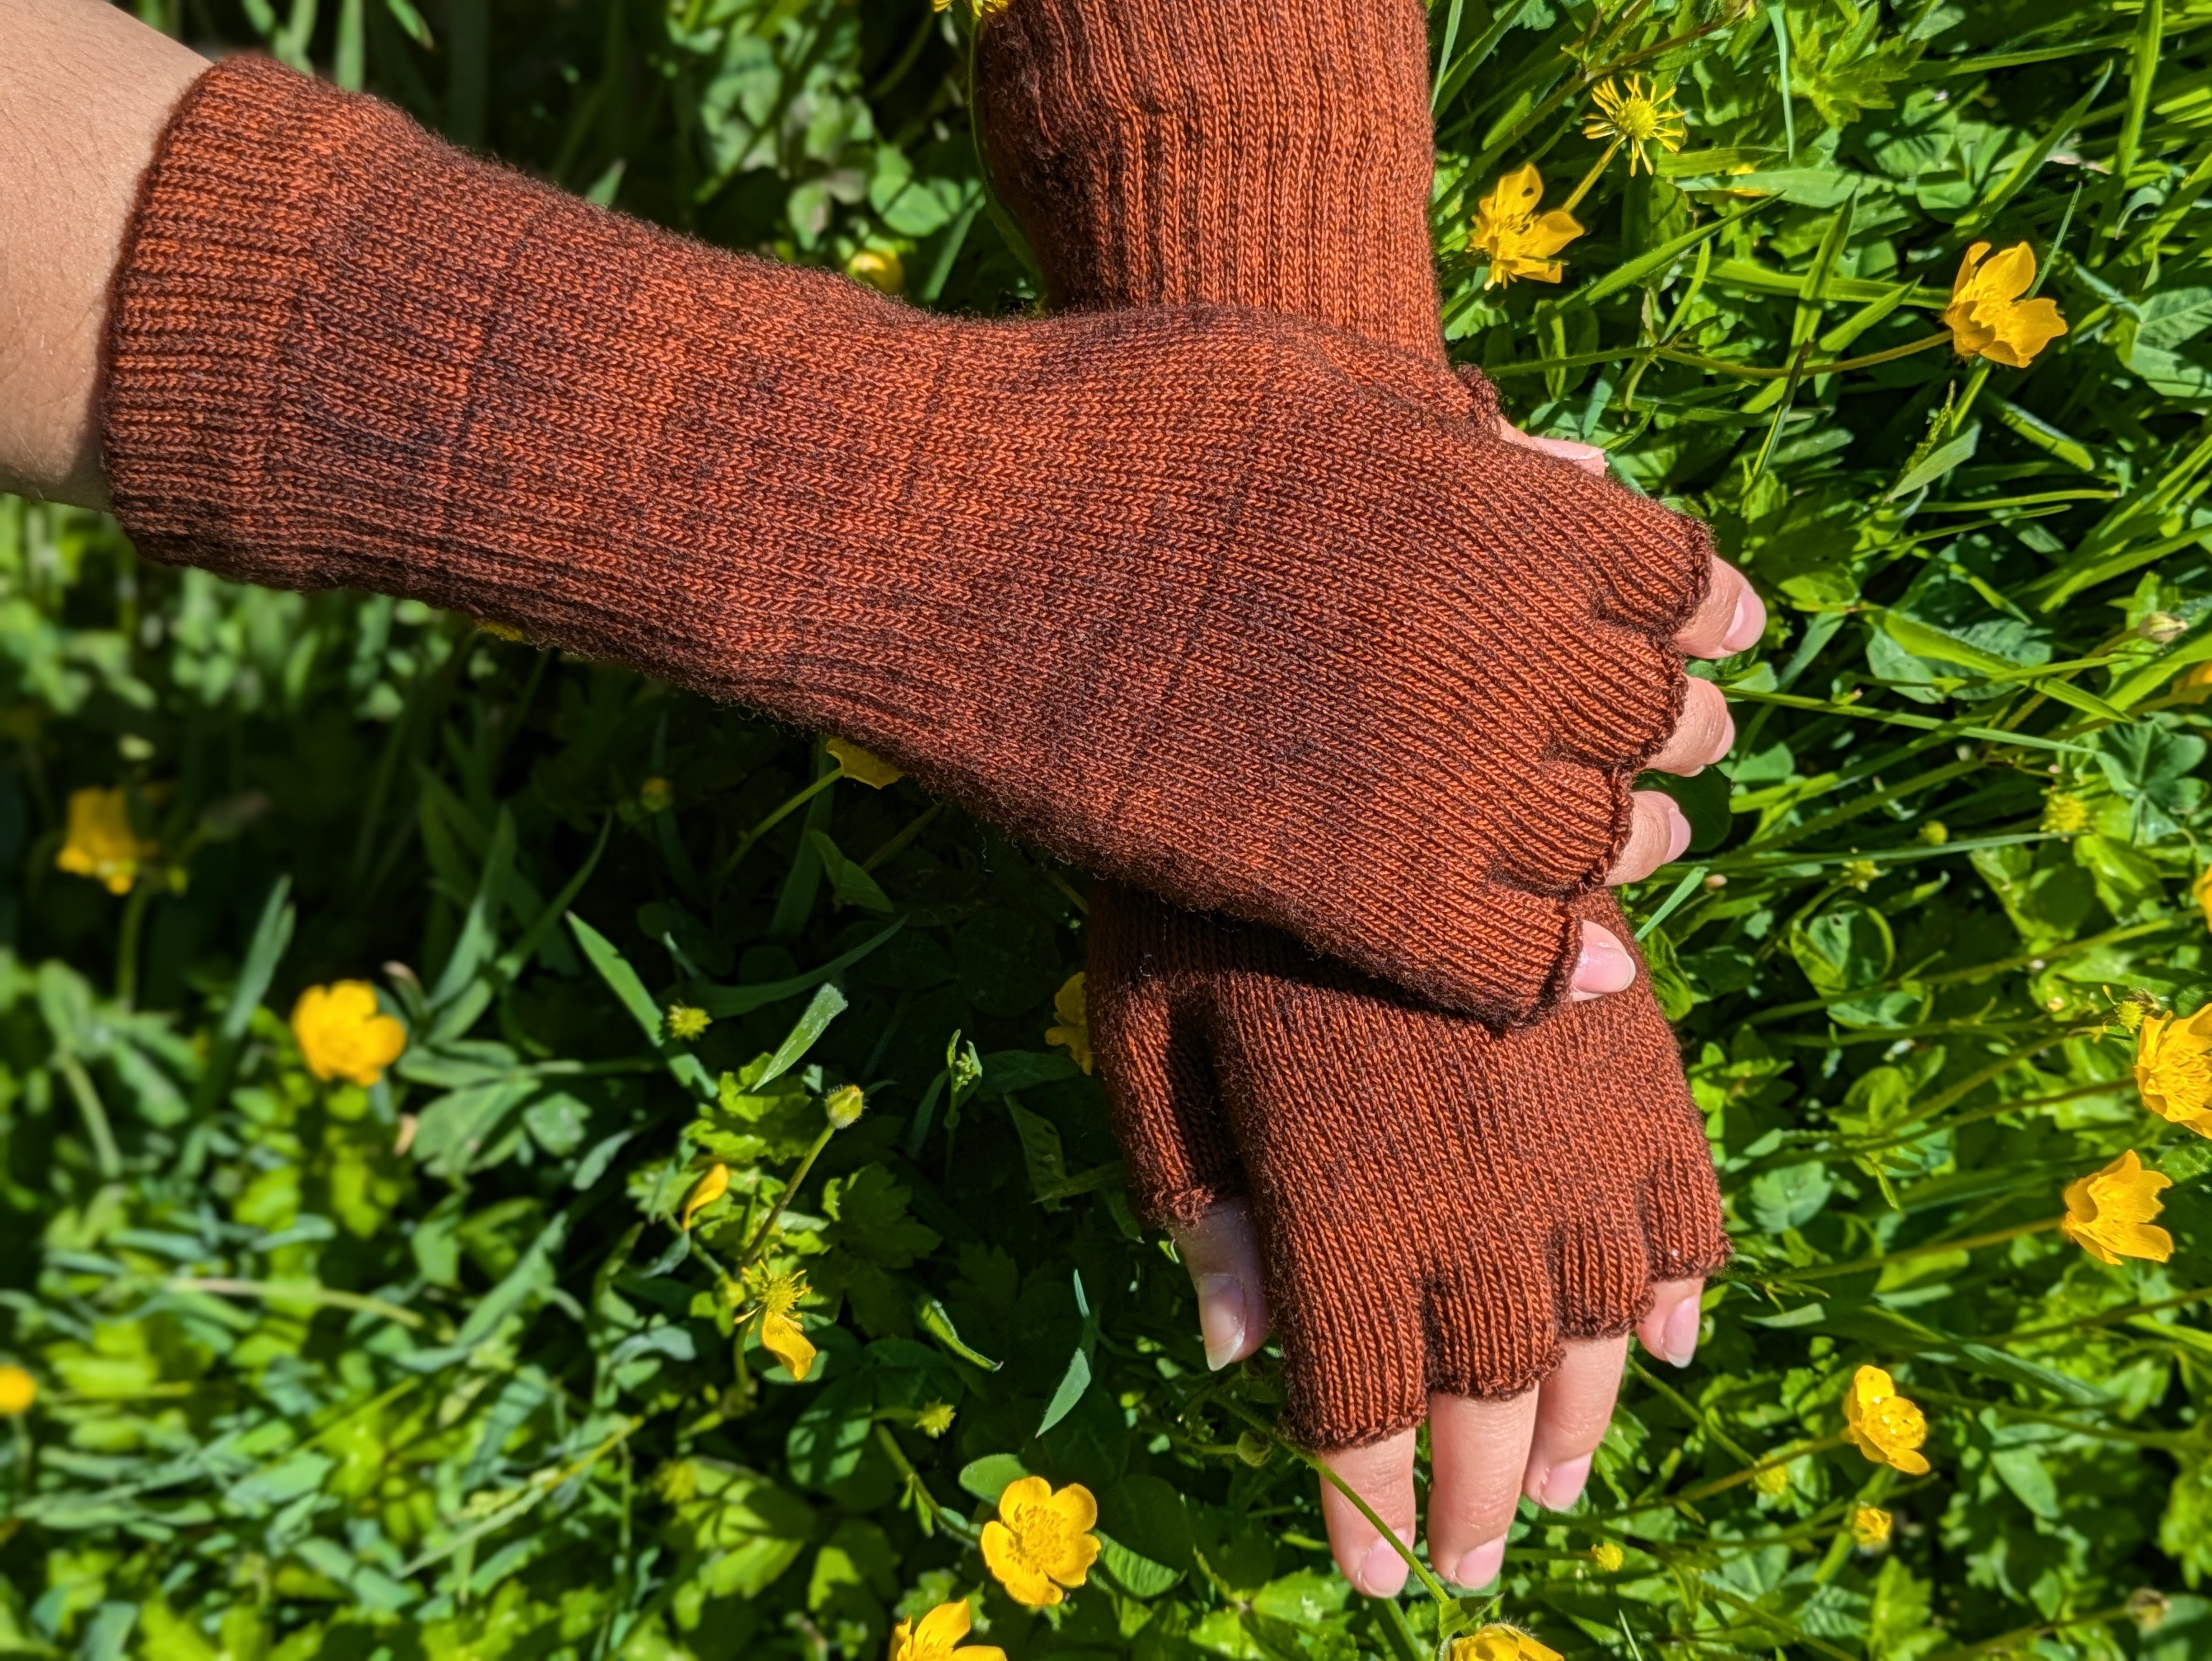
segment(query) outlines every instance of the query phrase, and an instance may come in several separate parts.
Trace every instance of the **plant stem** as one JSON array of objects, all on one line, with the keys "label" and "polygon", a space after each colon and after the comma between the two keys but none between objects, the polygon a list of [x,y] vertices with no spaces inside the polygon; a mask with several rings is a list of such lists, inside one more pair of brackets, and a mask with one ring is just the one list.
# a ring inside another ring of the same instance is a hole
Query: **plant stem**
[{"label": "plant stem", "polygon": [[111,1124],[97,1091],[79,1060],[65,1052],[58,1054],[53,1063],[61,1071],[84,1120],[102,1179],[113,1182],[121,1177],[121,1159]]},{"label": "plant stem", "polygon": [[1775,1275],[1775,1280],[1794,1281],[1838,1277],[1879,1269],[1891,1263],[1934,1255],[1969,1250],[2057,1228],[2064,1218],[2052,1217],[1957,1240],[1938,1240],[1841,1264],[1829,1264]]},{"label": "plant stem", "polygon": [[131,1008],[135,1001],[137,961],[144,915],[155,891],[154,885],[142,879],[135,884],[126,904],[120,925],[115,982],[115,1000],[125,1012]]},{"label": "plant stem", "polygon": [[824,1126],[804,1156],[794,1172],[745,1247],[734,1272],[740,1275],[751,1265],[775,1228],[788,1201],[803,1183],[822,1151],[835,1134],[835,1126]]},{"label": "plant stem", "polygon": [[717,882],[726,881],[746,855],[767,832],[843,776],[842,769],[834,767],[810,784],[797,791],[744,835],[717,874]]}]

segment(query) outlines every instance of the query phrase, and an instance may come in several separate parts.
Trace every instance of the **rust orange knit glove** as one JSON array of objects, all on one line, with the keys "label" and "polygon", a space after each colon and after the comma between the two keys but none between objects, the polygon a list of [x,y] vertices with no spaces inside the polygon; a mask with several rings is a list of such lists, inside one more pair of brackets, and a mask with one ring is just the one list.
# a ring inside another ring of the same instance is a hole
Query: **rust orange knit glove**
[{"label": "rust orange knit glove", "polygon": [[[1571,901],[1602,878],[1629,822],[1627,771],[1668,734],[1684,693],[1671,636],[1709,580],[1705,532],[1628,491],[1505,445],[1439,362],[1276,312],[1213,307],[989,323],[926,316],[840,278],[708,249],[601,210],[441,145],[395,112],[252,59],[211,69],[178,110],[150,170],[114,288],[103,449],[118,516],[148,554],[282,587],[355,586],[417,596],[858,740],[936,788],[1049,849],[1186,902],[1266,921],[1443,1003],[1509,1024],[1556,1002],[1577,956]],[[1163,236],[1203,241],[1205,214],[1160,220]]]},{"label": "rust orange knit glove", "polygon": [[[1088,988],[1091,1030],[1142,1212],[1154,1223],[1192,1225],[1222,1199],[1249,1192],[1285,1363],[1288,1432],[1322,1448],[1372,1442],[1425,1418],[1431,1390],[1499,1397],[1527,1390],[1556,1365],[1562,1341],[1626,1333],[1650,1305],[1652,1281],[1702,1275],[1727,1258],[1717,1183],[1673,1039],[1640,967],[1632,988],[1503,1033],[1412,1001],[1272,931],[1181,910],[1117,883],[1093,889]],[[1100,0],[1012,0],[981,38],[978,91],[996,176],[1037,250],[1056,304],[1085,308],[1215,300],[1309,313],[1442,362],[1426,216],[1431,161],[1424,20],[1413,0],[1322,0],[1286,11],[1250,0],[1155,9]],[[1542,840],[1552,804],[1537,765],[1518,832]],[[1631,934],[1608,897],[1592,895],[1576,909],[1626,942]],[[1532,694],[1571,703],[1573,665],[1551,663]],[[1541,509],[1571,527],[1582,498],[1565,491]]]},{"label": "rust orange knit glove", "polygon": [[[1631,991],[1564,1007],[1534,1026],[1500,1034],[1313,955],[1280,933],[1181,911],[1144,893],[1106,883],[1094,890],[1087,987],[1092,1039],[1130,1165],[1133,1197],[1149,1221],[1189,1225],[1226,1196],[1249,1194],[1285,1370],[1285,1433],[1322,1449],[1372,1442],[1426,1419],[1431,1391],[1498,1398],[1528,1390],[1557,1365],[1562,1341],[1626,1334],[1650,1307],[1652,1282],[1705,1275],[1727,1261],[1728,1244],[1701,1116],[1691,1101],[1670,1031],[1652,1006],[1642,970]],[[1584,902],[1587,916],[1630,938],[1609,897]]]}]

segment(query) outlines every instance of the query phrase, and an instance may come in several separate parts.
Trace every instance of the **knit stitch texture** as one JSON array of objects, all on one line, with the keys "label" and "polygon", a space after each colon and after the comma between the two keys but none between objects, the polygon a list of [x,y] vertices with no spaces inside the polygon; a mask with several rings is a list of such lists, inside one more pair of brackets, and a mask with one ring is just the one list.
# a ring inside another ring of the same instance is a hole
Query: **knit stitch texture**
[{"label": "knit stitch texture", "polygon": [[1680,704],[1680,668],[1665,640],[1698,599],[1709,567],[1703,532],[1632,494],[1503,445],[1438,363],[1313,322],[1249,308],[1144,309],[1007,323],[930,318],[836,277],[714,251],[606,212],[443,146],[394,111],[253,58],[211,69],[178,110],[149,172],[115,285],[105,400],[105,455],[118,514],[146,553],[279,587],[353,586],[418,597],[854,739],[1021,837],[1151,890],[1280,927],[1364,969],[1504,1025],[1556,1001],[1572,959],[1571,903],[1601,879],[1629,823],[1622,770],[1662,741]]},{"label": "knit stitch texture", "polygon": [[[1135,889],[1109,882],[1093,888],[1088,989],[1091,1031],[1142,1214],[1155,1223],[1190,1225],[1231,1195],[1249,1195],[1285,1366],[1287,1430],[1315,1446],[1356,1445],[1420,1421],[1431,1390],[1499,1397],[1527,1390],[1556,1366],[1564,1341],[1624,1333],[1650,1308],[1652,1281],[1705,1275],[1727,1259],[1717,1188],[1674,1043],[1643,970],[1627,991],[1560,1010],[1536,1025],[1496,1034],[1312,955],[1280,934],[1180,910]],[[1012,0],[981,39],[979,95],[994,167],[1061,304],[1086,307],[1220,300],[1306,313],[1443,362],[1425,216],[1431,165],[1423,16],[1412,0],[1316,0],[1288,14],[1249,0],[1154,10],[1106,0]],[[1631,934],[1609,898],[1592,896],[1579,911],[1627,941]]]}]

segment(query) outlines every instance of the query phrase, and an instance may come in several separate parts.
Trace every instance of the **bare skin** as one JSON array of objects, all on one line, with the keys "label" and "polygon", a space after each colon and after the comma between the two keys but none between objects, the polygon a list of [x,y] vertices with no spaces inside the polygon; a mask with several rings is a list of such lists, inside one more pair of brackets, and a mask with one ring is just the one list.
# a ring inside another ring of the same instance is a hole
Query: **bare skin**
[{"label": "bare skin", "polygon": [[[0,0],[0,490],[100,509],[108,504],[98,448],[99,353],[110,284],[137,188],[169,113],[206,64],[198,56],[100,0]],[[1427,1548],[1441,1575],[1475,1586],[1495,1578],[1518,1495],[1558,1509],[1574,1501],[1611,1414],[1626,1346],[1622,1339],[1571,1346],[1565,1362],[1540,1390],[1506,1403],[1438,1396],[1431,1404],[1434,1466]],[[1181,1237],[1182,1252],[1197,1285],[1209,1360],[1220,1366],[1255,1352],[1269,1323],[1249,1216],[1229,1206]],[[1717,660],[1749,648],[1764,630],[1765,610],[1741,574],[1719,565],[1705,606],[1676,638],[1686,654]],[[1325,1456],[1404,1539],[1414,1536],[1412,1433],[1368,1447]],[[1352,1584],[1374,1595],[1395,1594],[1407,1575],[1402,1559],[1348,1504],[1329,1491],[1322,1498],[1334,1555]],[[1735,733],[1717,689],[1693,679],[1681,720],[1654,765],[1690,774],[1724,755]],[[1669,797],[1638,792],[1632,832],[1609,881],[1638,881],[1687,849],[1690,827]],[[1686,1366],[1697,1343],[1700,1281],[1664,1283],[1637,1335],[1655,1357]],[[1633,964],[1621,942],[1588,928],[1572,987],[1578,999],[1621,990],[1632,981]],[[1507,428],[1504,436],[1601,473],[1605,458],[1595,447],[1528,437]]]}]

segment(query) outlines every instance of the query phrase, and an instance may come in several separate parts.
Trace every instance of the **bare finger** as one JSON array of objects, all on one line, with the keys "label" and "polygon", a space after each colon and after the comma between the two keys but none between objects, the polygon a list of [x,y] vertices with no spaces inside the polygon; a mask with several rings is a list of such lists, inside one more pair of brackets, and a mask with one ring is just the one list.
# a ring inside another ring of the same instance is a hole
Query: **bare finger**
[{"label": "bare finger", "polygon": [[[1414,1540],[1415,1502],[1413,1482],[1415,1432],[1408,1430],[1364,1447],[1322,1451],[1319,1458],[1366,1502],[1409,1548]],[[1354,1589],[1371,1597],[1395,1597],[1411,1573],[1404,1557],[1334,1485],[1323,1482],[1321,1497],[1327,1532],[1339,1569]]]},{"label": "bare finger", "polygon": [[1684,707],[1668,739],[1647,764],[1653,769],[1679,775],[1692,775],[1724,757],[1735,740],[1735,730],[1724,696],[1716,684],[1692,677],[1686,681]]},{"label": "bare finger", "polygon": [[1652,1308],[1638,1327],[1638,1336],[1647,1353],[1679,1368],[1688,1366],[1695,1353],[1702,1324],[1701,1299],[1705,1282],[1699,1278],[1656,1282]]},{"label": "bare finger", "polygon": [[1687,819],[1673,799],[1658,791],[1636,791],[1632,796],[1633,812],[1630,833],[1606,881],[1615,886],[1640,880],[1687,851],[1692,833]]},{"label": "bare finger", "polygon": [[1429,1554],[1441,1579],[1472,1589],[1495,1580],[1503,1561],[1507,1533],[1516,1514],[1538,1406],[1538,1392],[1532,1390],[1503,1402],[1438,1394],[1431,1396],[1431,1487],[1429,1503]]},{"label": "bare finger", "polygon": [[1240,1199],[1218,1204],[1191,1227],[1172,1231],[1178,1253],[1191,1275],[1199,1304],[1200,1329],[1209,1368],[1216,1372],[1257,1351],[1266,1336],[1270,1322],[1257,1245],[1248,1206]]},{"label": "bare finger", "polygon": [[1522,1491],[1537,1503],[1553,1511],[1566,1511],[1579,1497],[1586,1483],[1595,1452],[1613,1415],[1626,1351],[1626,1336],[1620,1337],[1566,1343],[1560,1366],[1541,1385]]},{"label": "bare finger", "polygon": [[1636,959],[1615,935],[1598,924],[1584,922],[1580,952],[1570,987],[1570,1001],[1580,1002],[1626,989],[1634,983]]},{"label": "bare finger", "polygon": [[1728,657],[1756,643],[1765,628],[1765,611],[1763,603],[1740,571],[1726,562],[1715,559],[1708,593],[1698,611],[1675,636],[1675,644],[1688,655],[1714,659]]},{"label": "bare finger", "polygon": [[1504,441],[1571,463],[1584,471],[1602,477],[1607,465],[1605,452],[1598,446],[1571,441],[1538,437],[1523,432],[1502,417],[1498,417],[1498,435]]}]

